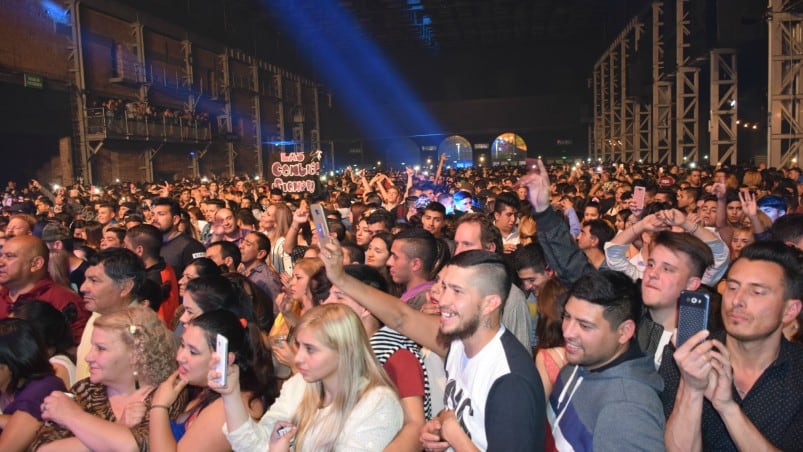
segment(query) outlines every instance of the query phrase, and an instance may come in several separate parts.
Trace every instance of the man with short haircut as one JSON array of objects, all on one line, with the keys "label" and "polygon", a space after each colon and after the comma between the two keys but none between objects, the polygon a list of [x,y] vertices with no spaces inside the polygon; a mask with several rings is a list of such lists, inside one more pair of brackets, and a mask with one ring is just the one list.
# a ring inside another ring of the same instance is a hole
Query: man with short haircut
[{"label": "man with short haircut", "polygon": [[496,199],[493,210],[494,225],[498,228],[502,236],[503,252],[506,254],[512,253],[517,247],[519,243],[519,237],[518,230],[516,226],[517,216],[520,209],[520,204],[516,195],[512,192],[502,192]]},{"label": "man with short haircut", "polygon": [[510,277],[502,256],[483,250],[471,250],[456,256],[444,268],[441,281],[440,316],[432,316],[416,310],[395,298],[355,279],[343,271],[340,247],[335,243],[325,244],[322,254],[331,283],[370,311],[385,324],[444,358],[447,379],[444,400],[446,409],[422,428],[420,438],[425,449],[442,450],[451,447],[458,451],[477,450],[531,451],[544,447],[545,405],[543,389],[530,355],[499,321],[511,284]]},{"label": "man with short haircut", "polygon": [[391,278],[394,283],[404,287],[404,292],[400,298],[415,309],[419,309],[427,302],[426,293],[433,284],[430,277],[437,255],[437,246],[436,239],[427,231],[414,229],[399,233],[393,240],[387,264]]},{"label": "man with short haircut", "polygon": [[536,242],[534,242],[519,248],[512,254],[512,264],[513,268],[516,272],[521,285],[520,287],[525,294],[531,321],[531,341],[533,349],[538,346],[536,337],[536,327],[538,315],[537,308],[537,304],[538,296],[541,290],[552,277],[554,277],[554,273],[547,265],[541,245]]},{"label": "man with short haircut", "polygon": [[174,270],[177,275],[182,275],[186,266],[194,259],[205,256],[205,249],[202,243],[181,232],[177,229],[181,219],[181,209],[174,199],[159,196],[152,201],[152,217],[151,224],[159,229],[162,236],[161,256]]},{"label": "man with short haircut", "polygon": [[124,240],[125,248],[131,250],[141,258],[145,266],[147,279],[153,282],[153,292],[149,293],[147,298],[150,303],[151,308],[155,310],[168,327],[172,327],[176,310],[180,303],[177,279],[175,270],[159,255],[162,244],[162,233],[154,225],[139,225],[127,231]]},{"label": "man with short haircut", "polygon": [[34,227],[37,221],[36,218],[31,215],[23,213],[18,213],[10,216],[6,229],[6,238],[17,236],[31,235]]},{"label": "man with short haircut", "polygon": [[145,267],[141,259],[130,250],[123,248],[111,248],[99,252],[89,259],[89,267],[86,272],[86,279],[81,288],[86,308],[93,313],[87,323],[77,349],[76,372],[76,381],[90,376],[86,357],[91,348],[91,340],[94,323],[97,318],[103,315],[111,314],[139,304],[143,287],[146,279]]},{"label": "man with short haircut", "polygon": [[236,247],[240,243],[245,236],[250,231],[246,229],[241,229],[237,224],[237,220],[232,210],[227,208],[220,209],[215,213],[211,236],[206,243],[207,248],[211,243],[219,241],[225,241],[232,242]]},{"label": "man with short haircut", "polygon": [[666,447],[669,451],[718,450],[800,450],[803,436],[803,392],[798,389],[803,377],[803,348],[786,340],[783,334],[784,325],[795,320],[801,310],[801,298],[803,294],[803,268],[800,251],[778,241],[757,242],[745,248],[729,270],[721,307],[724,332],[701,331],[686,341],[674,354],[677,367],[674,374],[665,374],[666,389],[665,410],[670,413],[665,434]]},{"label": "man with short haircut", "polygon": [[600,219],[600,208],[599,203],[594,201],[590,201],[584,206],[582,221],[584,222],[592,220]]},{"label": "man with short haircut", "polygon": [[238,246],[231,242],[225,241],[218,241],[210,244],[206,249],[206,257],[212,260],[217,265],[224,269],[224,272],[236,272],[241,262],[241,254]]},{"label": "man with short haircut", "polygon": [[584,222],[580,233],[577,238],[577,245],[585,254],[589,262],[597,269],[606,267],[606,259],[604,249],[604,245],[614,237],[615,233],[612,227],[604,220],[597,219]]},{"label": "man with short haircut", "polygon": [[249,232],[239,246],[241,261],[239,271],[264,292],[270,296],[272,300],[276,300],[282,289],[282,283],[279,275],[266,264],[265,260],[269,253],[271,248],[270,240],[264,234],[257,232]]},{"label": "man with short haircut", "polygon": [[640,306],[637,286],[624,274],[607,269],[586,273],[571,287],[565,307],[562,327],[568,364],[561,370],[550,397],[548,414],[557,450],[662,450],[665,419],[658,393],[663,389],[663,383],[653,366],[651,358],[643,354],[635,340],[636,326]]},{"label": "man with short haircut", "polygon": [[369,215],[366,218],[367,227],[372,237],[378,232],[383,231],[391,233],[395,223],[395,218],[388,212],[383,209],[376,209]]},{"label": "man with short haircut", "polygon": [[39,300],[47,302],[64,314],[70,324],[73,335],[76,341],[80,339],[89,315],[82,303],[81,296],[65,287],[58,284],[48,274],[49,250],[45,243],[40,238],[30,235],[21,235],[7,239],[0,254],[0,319],[8,317],[15,303],[25,300]]},{"label": "man with short haircut", "polygon": [[282,203],[284,202],[284,198],[283,193],[280,189],[276,188],[272,188],[269,195],[270,203]]},{"label": "man with short haircut", "polygon": [[430,232],[435,238],[443,238],[443,230],[445,226],[446,210],[442,204],[436,201],[434,201],[427,204],[421,217],[422,227],[424,230]]},{"label": "man with short haircut", "polygon": [[677,208],[687,214],[694,213],[697,209],[697,202],[700,197],[700,189],[691,187],[687,187],[678,191],[677,196]]},{"label": "man with short haircut", "polygon": [[114,205],[110,203],[105,202],[99,204],[97,208],[96,216],[96,220],[104,227],[110,224],[116,224],[116,210]]},{"label": "man with short haircut", "polygon": [[776,240],[781,241],[802,251],[803,251],[803,214],[792,214],[779,218],[771,227],[772,237]]},{"label": "man with short haircut", "polygon": [[[471,250],[485,250],[500,254],[502,249],[500,232],[492,223],[487,215],[476,213],[469,213],[461,216],[457,223],[455,235],[455,257],[463,252]],[[517,286],[513,285],[508,292],[508,296],[505,302],[505,308],[502,312],[501,322],[525,347],[530,353],[532,345],[531,340],[532,334],[531,319],[525,295]]]},{"label": "man with short haircut", "polygon": [[205,217],[206,223],[200,232],[200,238],[202,243],[207,243],[210,241],[212,234],[212,227],[215,221],[215,217],[218,210],[225,208],[225,201],[218,199],[208,199],[202,203],[202,211]]}]

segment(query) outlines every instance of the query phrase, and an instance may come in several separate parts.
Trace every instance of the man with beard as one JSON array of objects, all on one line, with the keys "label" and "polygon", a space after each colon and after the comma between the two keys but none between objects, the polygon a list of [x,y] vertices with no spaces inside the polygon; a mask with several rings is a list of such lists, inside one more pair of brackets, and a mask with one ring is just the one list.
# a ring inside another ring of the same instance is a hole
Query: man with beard
[{"label": "man with beard", "polygon": [[495,253],[482,250],[465,251],[454,257],[443,270],[441,279],[440,316],[433,316],[417,311],[393,297],[350,277],[343,271],[341,247],[336,243],[328,243],[323,247],[322,255],[330,282],[371,312],[386,325],[445,358],[446,368],[445,409],[422,428],[420,438],[425,448],[439,451],[451,446],[456,450],[486,450],[529,451],[541,449],[544,445],[545,425],[545,405],[543,388],[530,355],[517,339],[499,322],[511,284],[503,258]]},{"label": "man with beard", "polygon": [[181,212],[178,202],[170,198],[160,197],[154,199],[152,203],[152,217],[151,224],[159,229],[162,235],[162,244],[160,254],[167,264],[174,269],[176,275],[182,275],[185,267],[193,260],[200,257],[204,257],[205,253],[204,246],[198,241],[186,234],[181,233],[178,229]]},{"label": "man with beard", "polygon": [[665,392],[671,396],[665,402],[665,411],[672,414],[668,418],[665,438],[667,450],[800,450],[803,433],[803,392],[796,390],[803,378],[803,350],[799,345],[788,342],[783,335],[784,324],[794,321],[800,311],[803,294],[803,267],[800,251],[779,241],[756,242],[745,248],[728,273],[726,289],[722,299],[722,320],[725,332],[702,331],[689,339],[673,354],[677,365],[675,374],[664,374]]}]

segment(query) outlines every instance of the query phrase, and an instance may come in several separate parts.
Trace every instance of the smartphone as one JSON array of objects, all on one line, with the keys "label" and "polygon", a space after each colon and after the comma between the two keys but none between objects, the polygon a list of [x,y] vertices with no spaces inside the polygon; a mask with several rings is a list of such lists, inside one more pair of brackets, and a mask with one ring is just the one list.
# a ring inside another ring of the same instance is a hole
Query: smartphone
[{"label": "smartphone", "polygon": [[315,226],[318,237],[321,244],[325,244],[330,235],[329,234],[328,222],[323,207],[318,203],[310,204],[310,209],[313,222]]},{"label": "smartphone", "polygon": [[637,209],[642,210],[644,209],[645,196],[646,188],[642,186],[635,186],[633,193],[633,200],[635,204]]},{"label": "smartphone", "polygon": [[227,376],[228,354],[228,339],[224,336],[220,334],[217,334],[216,341],[216,352],[219,357],[219,361],[216,365],[215,371],[222,375],[217,380],[220,385],[225,386],[227,385]]},{"label": "smartphone", "polygon": [[685,341],[698,332],[702,330],[707,329],[710,305],[710,298],[709,294],[703,292],[689,291],[681,291],[679,302],[676,347],[680,347]]},{"label": "smartphone", "polygon": [[284,436],[288,433],[291,428],[291,426],[290,425],[286,425],[281,427],[277,430],[277,436],[280,438]]}]

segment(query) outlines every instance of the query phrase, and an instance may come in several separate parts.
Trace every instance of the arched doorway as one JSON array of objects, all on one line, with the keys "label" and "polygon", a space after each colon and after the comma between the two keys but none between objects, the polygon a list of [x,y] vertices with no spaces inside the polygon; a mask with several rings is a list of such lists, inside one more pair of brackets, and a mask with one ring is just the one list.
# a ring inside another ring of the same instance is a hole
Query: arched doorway
[{"label": "arched doorway", "polygon": [[525,163],[527,151],[527,147],[525,142],[522,137],[512,132],[500,134],[493,142],[491,148],[491,157],[494,166],[506,164],[517,165]]},{"label": "arched doorway", "polygon": [[458,168],[468,167],[472,166],[472,144],[465,138],[458,135],[453,135],[444,139],[440,144],[438,148],[438,158],[442,154],[446,154],[446,159],[444,165],[446,167],[452,166]]}]

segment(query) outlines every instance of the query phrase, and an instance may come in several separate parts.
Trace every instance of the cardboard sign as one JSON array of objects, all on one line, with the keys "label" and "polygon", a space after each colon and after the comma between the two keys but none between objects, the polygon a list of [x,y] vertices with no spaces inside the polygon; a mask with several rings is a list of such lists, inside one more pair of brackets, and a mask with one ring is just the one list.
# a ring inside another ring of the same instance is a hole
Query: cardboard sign
[{"label": "cardboard sign", "polygon": [[311,152],[274,152],[270,154],[268,170],[271,188],[279,188],[284,193],[315,192],[320,180],[321,158],[322,152],[319,150]]}]

